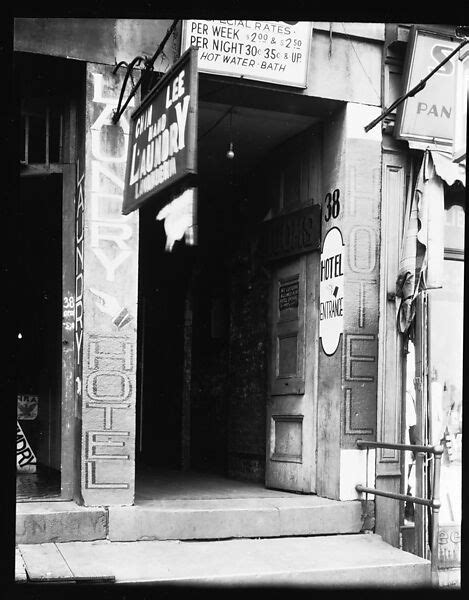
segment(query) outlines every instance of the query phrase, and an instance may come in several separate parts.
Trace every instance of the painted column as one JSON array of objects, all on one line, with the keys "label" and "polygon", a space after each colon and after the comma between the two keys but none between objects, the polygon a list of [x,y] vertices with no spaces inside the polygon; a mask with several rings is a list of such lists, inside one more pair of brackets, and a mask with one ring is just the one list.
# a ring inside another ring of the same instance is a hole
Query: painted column
[{"label": "painted column", "polygon": [[[337,278],[339,290],[337,296],[344,294],[341,306],[342,332],[335,351],[330,340],[321,343],[319,361],[318,442],[318,494],[342,500],[357,499],[355,485],[366,481],[366,451],[355,448],[357,439],[376,440],[378,320],[380,213],[381,157],[381,132],[379,126],[365,134],[363,127],[379,114],[379,107],[348,103],[326,127],[324,143],[322,242],[334,227],[342,234],[343,245],[340,262],[342,276]],[[370,450],[368,483],[374,485],[374,453]],[[323,327],[326,336],[334,327]],[[326,246],[324,258],[328,259],[330,251]],[[321,302],[326,297],[322,291]]]},{"label": "painted column", "polygon": [[112,124],[111,117],[117,104],[123,78],[122,71],[113,76],[111,67],[88,63],[86,78],[85,149],[84,172],[79,165],[76,210],[76,327],[77,387],[81,401],[82,434],[81,439],[81,494],[85,505],[133,504],[134,495],[135,451],[136,353],[136,328],[138,281],[138,214],[134,212],[127,216],[121,215],[129,128],[129,117],[133,101],[116,126]]}]

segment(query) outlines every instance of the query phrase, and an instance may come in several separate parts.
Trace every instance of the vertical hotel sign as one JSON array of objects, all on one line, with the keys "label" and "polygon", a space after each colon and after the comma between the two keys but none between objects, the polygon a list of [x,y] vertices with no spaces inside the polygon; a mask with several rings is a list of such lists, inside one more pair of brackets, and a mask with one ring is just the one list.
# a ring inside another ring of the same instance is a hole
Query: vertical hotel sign
[{"label": "vertical hotel sign", "polygon": [[290,86],[306,88],[308,59],[309,59],[312,23],[305,21],[266,21],[244,20],[187,20],[183,22],[182,37],[182,49],[195,45],[199,50],[198,56],[199,70],[204,72],[270,82]]},{"label": "vertical hotel sign", "polygon": [[[453,134],[455,114],[455,76],[457,56],[454,56],[446,63],[426,82],[425,87],[413,96],[406,99],[398,108],[396,126],[396,137],[407,140],[411,148],[424,149],[430,144],[438,146],[443,150],[451,151],[453,142]],[[425,30],[414,26],[409,37],[408,47],[404,73],[404,94],[412,89],[440,63],[457,47],[458,43],[440,33]]]},{"label": "vertical hotel sign", "polygon": [[197,173],[196,145],[198,84],[197,75],[197,50],[190,47],[149,93],[131,116],[131,124],[122,212],[125,216],[140,206],[149,198],[177,183],[181,183],[188,175]]}]

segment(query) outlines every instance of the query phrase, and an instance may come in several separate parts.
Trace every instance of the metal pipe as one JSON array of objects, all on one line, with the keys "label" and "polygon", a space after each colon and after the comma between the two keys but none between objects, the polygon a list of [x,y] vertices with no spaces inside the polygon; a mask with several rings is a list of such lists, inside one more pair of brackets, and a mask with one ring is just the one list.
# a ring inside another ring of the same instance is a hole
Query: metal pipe
[{"label": "metal pipe", "polygon": [[433,500],[429,499],[425,499],[404,494],[400,494],[389,492],[387,492],[373,488],[368,488],[359,484],[354,487],[358,493],[363,493],[363,492],[385,497],[398,500],[405,501],[413,502],[413,503],[432,507]]},{"label": "metal pipe", "polygon": [[[122,101],[124,92],[126,88],[128,79],[131,75],[133,68],[138,65],[145,60],[144,57],[136,56],[127,67],[127,68],[121,88],[117,107],[114,114],[112,118],[113,123],[116,124],[131,98],[132,98],[141,82],[141,76],[139,80],[138,85],[134,85],[131,91],[128,96],[126,104],[121,108]],[[122,61],[113,69],[113,74],[116,73],[119,66],[123,61]]]},{"label": "metal pipe", "polygon": [[375,448],[384,448],[402,450],[409,450],[415,452],[420,452],[432,454],[437,454],[437,448],[440,448],[440,446],[433,446],[417,445],[394,443],[378,442],[361,440],[357,440],[356,444],[359,446]]},{"label": "metal pipe", "polygon": [[438,553],[439,531],[439,513],[441,505],[440,498],[440,481],[441,463],[442,455],[444,450],[442,446],[435,446],[436,451],[435,453],[433,473],[432,496],[432,529],[431,552],[431,562],[432,582],[436,587],[438,584]]},{"label": "metal pipe", "polygon": [[424,88],[428,79],[445,64],[465,45],[469,42],[469,39],[466,39],[443,60],[426,76],[408,92],[393,102],[389,108],[384,111],[364,128],[366,133],[382,120],[400,104],[406,99],[413,96]]},{"label": "metal pipe", "polygon": [[404,444],[395,444],[357,440],[357,446],[376,447],[383,447],[404,450],[408,449],[425,453],[434,454],[433,467],[433,476],[431,498],[427,499],[401,494],[386,492],[373,488],[366,487],[359,484],[355,486],[358,493],[363,493],[363,492],[398,500],[412,502],[416,504],[430,507],[431,511],[431,525],[432,529],[431,550],[431,573],[432,585],[438,587],[438,552],[439,530],[439,513],[441,505],[440,496],[440,485],[441,461],[444,450],[443,446],[438,444],[434,446],[416,446]]},{"label": "metal pipe", "polygon": [[[145,61],[145,69],[149,71],[153,69],[153,66],[156,59],[162,51],[167,41],[179,22],[179,19],[175,19],[171,25],[168,29],[164,37],[151,59]],[[135,94],[137,90],[140,86],[142,82],[142,75],[133,87],[126,100],[121,108],[119,104],[118,107],[112,118],[112,122],[116,124],[126,108],[132,98]],[[134,59],[131,64],[137,59]]]}]

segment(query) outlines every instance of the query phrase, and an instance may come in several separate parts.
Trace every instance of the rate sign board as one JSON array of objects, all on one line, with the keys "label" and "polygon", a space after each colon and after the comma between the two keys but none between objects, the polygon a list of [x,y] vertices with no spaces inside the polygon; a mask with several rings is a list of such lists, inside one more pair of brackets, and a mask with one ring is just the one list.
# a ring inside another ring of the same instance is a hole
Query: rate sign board
[{"label": "rate sign board", "polygon": [[182,39],[182,49],[195,45],[198,49],[199,70],[204,72],[270,82],[285,85],[306,88],[307,68],[309,57],[312,23],[305,21],[267,21],[245,20],[187,20],[183,22]]},{"label": "rate sign board", "polygon": [[198,77],[197,70],[197,50],[190,47],[141,102],[140,106],[131,114],[131,122],[122,213],[127,214],[139,207],[149,198],[177,183],[189,175],[197,172],[196,151]]}]

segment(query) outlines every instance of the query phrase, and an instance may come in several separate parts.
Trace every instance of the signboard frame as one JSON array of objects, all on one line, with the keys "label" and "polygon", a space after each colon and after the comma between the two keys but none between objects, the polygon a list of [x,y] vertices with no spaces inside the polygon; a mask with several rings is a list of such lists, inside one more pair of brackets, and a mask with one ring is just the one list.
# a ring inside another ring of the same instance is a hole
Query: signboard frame
[{"label": "signboard frame", "polygon": [[466,45],[459,52],[457,56],[456,66],[455,89],[455,113],[453,143],[453,162],[464,164],[466,159],[467,123],[467,111],[469,96],[469,50]]},{"label": "signboard frame", "polygon": [[[178,186],[189,176],[197,175],[197,132],[198,110],[198,49],[192,46],[185,51],[171,68],[148,93],[142,100],[140,104],[131,114],[131,118],[127,158],[122,214],[126,215],[140,207],[151,198],[155,198],[162,192],[167,191],[172,187]],[[134,186],[129,184],[131,173],[133,148],[137,142],[135,133],[139,116],[152,104],[155,105],[161,94],[183,69],[188,63],[189,67],[187,71],[189,77],[187,81],[190,95],[187,117],[185,153],[183,160],[183,167],[177,173],[141,195],[135,200],[134,196]]]},{"label": "signboard frame", "polygon": [[[404,100],[397,109],[394,134],[397,139],[408,141],[411,147],[416,148],[424,149],[430,145],[443,151],[451,151],[453,142],[452,135],[452,130],[449,137],[439,137],[415,133],[411,131],[403,131],[406,121],[407,113],[409,102],[418,96],[421,92],[417,92],[415,95]],[[443,42],[454,43],[456,48],[457,43],[451,35],[444,32],[438,31],[427,26],[419,26],[413,25],[409,34],[407,51],[402,78],[403,84],[403,94],[407,93],[410,89],[416,85],[427,73],[418,78],[418,81],[411,81],[412,74],[419,36],[430,36],[438,38]],[[433,76],[427,83],[423,90],[428,89],[429,82],[432,82]],[[453,85],[448,86],[453,90]],[[435,63],[432,68],[438,66]]]},{"label": "signboard frame", "polygon": [[[311,42],[313,26],[313,21],[305,21],[309,25],[308,29],[306,55],[302,81],[297,83],[280,81],[281,79],[273,77],[258,77],[248,74],[239,74],[228,69],[224,70],[214,70],[203,67],[199,68],[200,72],[210,74],[229,77],[233,77],[237,79],[252,81],[256,81],[303,89],[307,89],[308,71],[311,49]],[[188,19],[183,21],[181,35],[181,50],[184,46],[184,42],[187,38],[189,42],[189,35],[187,30],[188,26],[188,21],[204,21],[201,19]],[[270,21],[254,21],[252,22],[269,23]]]}]

